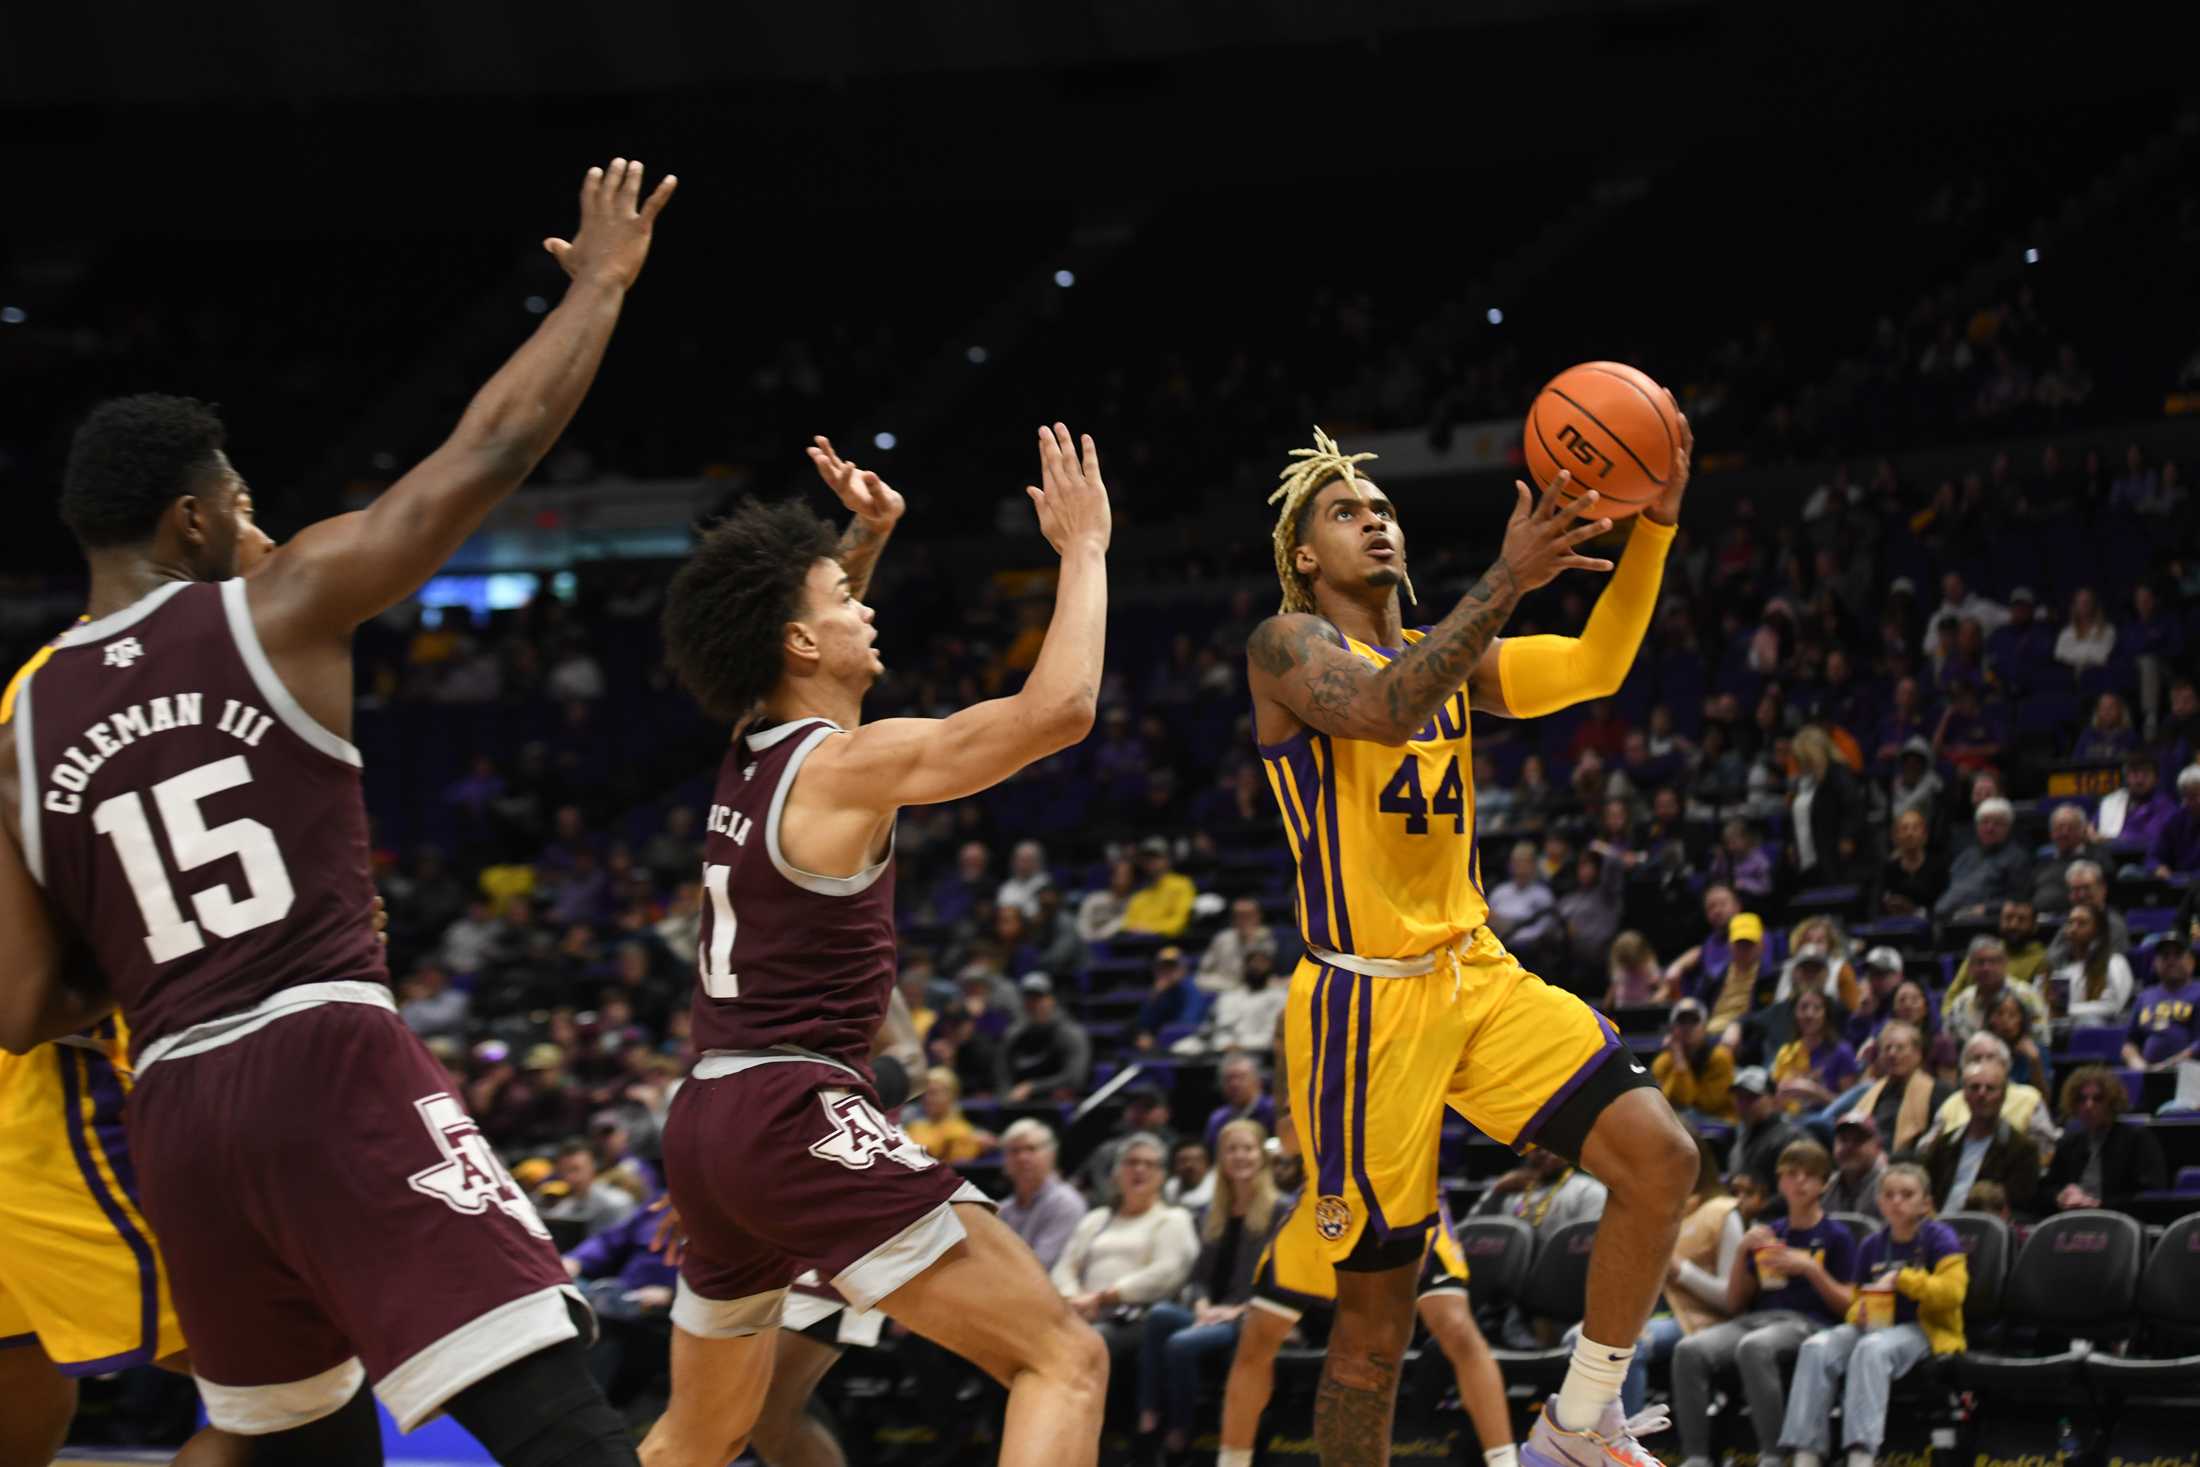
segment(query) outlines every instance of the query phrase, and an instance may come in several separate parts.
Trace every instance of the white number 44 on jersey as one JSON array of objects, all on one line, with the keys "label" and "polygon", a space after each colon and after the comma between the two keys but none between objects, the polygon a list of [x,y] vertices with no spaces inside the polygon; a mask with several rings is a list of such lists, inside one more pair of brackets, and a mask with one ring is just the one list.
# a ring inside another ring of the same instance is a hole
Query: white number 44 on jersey
[{"label": "white number 44 on jersey", "polygon": [[924,1170],[936,1165],[936,1159],[906,1137],[859,1093],[844,1089],[822,1089],[816,1094],[834,1129],[810,1147],[811,1154],[855,1170],[867,1170],[882,1156],[912,1170]]}]

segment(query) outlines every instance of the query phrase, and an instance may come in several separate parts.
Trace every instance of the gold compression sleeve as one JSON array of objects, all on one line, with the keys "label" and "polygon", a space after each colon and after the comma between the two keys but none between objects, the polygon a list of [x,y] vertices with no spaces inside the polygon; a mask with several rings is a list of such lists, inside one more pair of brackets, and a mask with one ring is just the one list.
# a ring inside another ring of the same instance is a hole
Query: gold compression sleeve
[{"label": "gold compression sleeve", "polygon": [[1663,567],[1677,529],[1645,518],[1639,518],[1619,563],[1579,638],[1542,635],[1503,639],[1498,643],[1500,688],[1509,714],[1515,717],[1538,717],[1586,700],[1611,696],[1619,689],[1636,656],[1658,598]]}]

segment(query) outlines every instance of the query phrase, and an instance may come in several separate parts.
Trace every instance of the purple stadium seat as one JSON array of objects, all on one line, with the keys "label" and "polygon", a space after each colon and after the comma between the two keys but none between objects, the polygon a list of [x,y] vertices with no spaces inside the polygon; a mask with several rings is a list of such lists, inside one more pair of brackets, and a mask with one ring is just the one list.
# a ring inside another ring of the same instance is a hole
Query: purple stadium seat
[{"label": "purple stadium seat", "polygon": [[2200,1166],[2185,1166],[2178,1171],[2175,1178],[2174,1190],[2180,1193],[2200,1194]]},{"label": "purple stadium seat", "polygon": [[2067,1051],[2072,1057],[2113,1059],[2120,1056],[2127,1031],[2119,1027],[2082,1027],[2071,1030],[2068,1038]]}]

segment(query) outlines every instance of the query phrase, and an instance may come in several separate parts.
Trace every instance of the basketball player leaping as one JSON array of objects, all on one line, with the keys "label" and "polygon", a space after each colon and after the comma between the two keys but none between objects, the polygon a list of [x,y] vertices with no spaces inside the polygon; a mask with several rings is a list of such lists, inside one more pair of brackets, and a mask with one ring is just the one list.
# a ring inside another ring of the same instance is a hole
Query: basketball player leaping
[{"label": "basketball player leaping", "polygon": [[877,478],[839,460],[822,440],[812,458],[858,518],[844,541],[802,503],[748,504],[706,535],[669,590],[664,619],[668,661],[707,713],[736,727],[707,822],[694,1041],[705,1053],[668,1114],[663,1145],[670,1190],[687,1235],[674,1310],[672,1403],[642,1447],[649,1467],[718,1467],[744,1448],[767,1390],[786,1288],[813,1269],[856,1309],[876,1308],[985,1369],[1010,1390],[999,1460],[1010,1467],[1074,1467],[1095,1462],[1106,1378],[1105,1347],[1055,1291],[1029,1248],[994,1217],[983,1196],[904,1137],[880,1112],[866,1059],[896,976],[891,837],[899,808],[968,797],[1084,737],[1091,726],[1102,668],[1110,512],[1095,447],[1059,426],[1039,433],[1043,489],[1031,489],[1042,531],[1062,559],[1054,612],[1039,658],[1022,690],[944,718],[861,722],[862,700],[882,669],[863,589],[900,502]]},{"label": "basketball player leaping", "polygon": [[15,1052],[84,1029],[119,1003],[131,1025],[137,1081],[126,1110],[130,1188],[157,1235],[203,1402],[214,1426],[250,1438],[254,1464],[381,1462],[372,1387],[405,1430],[447,1410],[509,1467],[632,1463],[632,1441],[588,1374],[581,1307],[541,1223],[468,1116],[440,1066],[397,1017],[376,935],[359,754],[349,741],[354,627],[412,594],[553,445],[593,378],[673,182],[642,198],[642,165],[618,159],[583,182],[579,233],[546,244],[573,279],[563,301],[476,396],[447,442],[364,510],[309,525],[246,580],[236,578],[251,502],[212,410],[184,398],[147,396],[101,404],[76,432],[60,505],[91,566],[87,616],[19,681],[0,746],[0,1043]]},{"label": "basketball player leaping", "polygon": [[1633,660],[1654,604],[1687,477],[1686,425],[1676,469],[1662,499],[1645,515],[1581,637],[1496,638],[1519,597],[1569,569],[1611,570],[1576,547],[1607,528],[1590,493],[1565,506],[1556,486],[1537,503],[1523,484],[1499,557],[1437,626],[1405,631],[1399,591],[1412,595],[1395,507],[1324,434],[1285,472],[1273,542],[1284,608],[1254,631],[1248,651],[1259,744],[1298,865],[1297,901],[1308,952],[1294,972],[1286,1014],[1292,1116],[1307,1160],[1315,1230],[1337,1269],[1337,1311],[1315,1410],[1315,1436],[1325,1467],[1385,1463],[1401,1356],[1409,1340],[1424,1236],[1437,1220],[1437,1153],[1444,1105],[1514,1147],[1532,1141],[1588,1168],[1611,1188],[1591,1265],[1584,1331],[1566,1380],[1520,1453],[1531,1467],[1652,1462],[1634,1442],[1616,1401],[1635,1341],[1663,1278],[1687,1189],[1693,1142],[1609,1024],[1582,1001],[1524,971],[1489,929],[1475,858],[1468,710],[1528,718],[1616,691]]}]

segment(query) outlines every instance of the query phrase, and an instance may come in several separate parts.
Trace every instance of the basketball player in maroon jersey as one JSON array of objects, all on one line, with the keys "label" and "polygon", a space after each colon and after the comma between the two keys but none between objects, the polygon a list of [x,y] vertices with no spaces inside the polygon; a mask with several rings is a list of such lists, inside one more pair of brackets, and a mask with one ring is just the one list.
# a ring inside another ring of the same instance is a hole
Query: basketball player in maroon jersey
[{"label": "basketball player in maroon jersey", "polygon": [[411,594],[523,479],[562,431],[591,382],[674,182],[641,197],[642,166],[618,160],[584,180],[576,237],[545,243],[573,280],[559,307],[475,398],[449,441],[365,510],[309,526],[247,580],[234,579],[249,499],[211,410],[183,398],[123,398],[94,410],[73,443],[61,509],[91,563],[88,615],[18,687],[14,716],[0,736],[0,938],[15,959],[0,988],[0,1040],[13,1050],[75,1031],[119,1003],[133,1029],[137,1083],[126,1110],[132,1187],[157,1233],[210,1421],[253,1440],[254,1462],[380,1462],[369,1380],[405,1430],[447,1409],[507,1465],[633,1462],[623,1423],[587,1375],[579,1309],[546,1232],[424,1049],[398,1021],[375,934],[358,754],[349,742],[352,629]]},{"label": "basketball player in maroon jersey", "polygon": [[1010,1390],[999,1461],[1012,1467],[1074,1467],[1095,1462],[1106,1381],[1106,1351],[980,1194],[902,1135],[881,1111],[867,1059],[896,977],[891,837],[899,808],[967,797],[1082,739],[1091,727],[1102,669],[1110,511],[1095,446],[1059,425],[1039,433],[1043,488],[1030,489],[1043,533],[1062,559],[1053,614],[1039,658],[1022,690],[945,718],[861,722],[862,700],[882,669],[864,587],[899,501],[876,477],[839,460],[822,440],[812,459],[858,518],[844,541],[802,503],[747,504],[706,536],[671,585],[663,618],[669,663],[706,712],[736,727],[707,820],[694,1042],[704,1054],[668,1112],[663,1144],[669,1187],[687,1234],[673,1314],[673,1401],[642,1447],[649,1467],[718,1467],[744,1448],[767,1390],[787,1287],[812,1269],[856,1309],[876,1308],[983,1368]]}]

